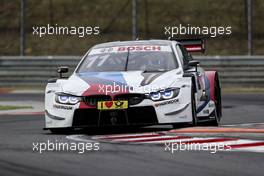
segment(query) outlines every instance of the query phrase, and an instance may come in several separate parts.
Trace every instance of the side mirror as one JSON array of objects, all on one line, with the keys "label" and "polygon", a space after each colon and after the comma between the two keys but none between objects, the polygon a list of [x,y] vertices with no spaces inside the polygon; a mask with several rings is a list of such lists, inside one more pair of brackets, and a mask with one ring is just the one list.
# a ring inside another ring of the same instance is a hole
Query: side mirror
[{"label": "side mirror", "polygon": [[200,62],[196,60],[192,60],[188,62],[188,66],[193,67],[197,67],[197,64],[198,66]]},{"label": "side mirror", "polygon": [[195,72],[197,72],[197,66],[198,66],[200,62],[196,60],[192,60],[188,62],[188,68],[193,67],[195,67]]},{"label": "side mirror", "polygon": [[65,73],[67,73],[69,70],[70,69],[66,66],[62,66],[57,68],[57,73],[59,73],[59,78],[63,78],[62,74]]}]

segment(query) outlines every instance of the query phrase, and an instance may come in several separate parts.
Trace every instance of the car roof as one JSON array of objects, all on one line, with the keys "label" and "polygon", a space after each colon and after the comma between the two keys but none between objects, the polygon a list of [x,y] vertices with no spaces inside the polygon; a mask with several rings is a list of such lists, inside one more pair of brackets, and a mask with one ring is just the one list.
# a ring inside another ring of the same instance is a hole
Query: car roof
[{"label": "car roof", "polygon": [[94,49],[97,48],[114,47],[117,46],[121,46],[138,45],[171,45],[172,43],[172,41],[168,40],[134,40],[132,41],[121,41],[109,42],[96,45],[93,47]]}]

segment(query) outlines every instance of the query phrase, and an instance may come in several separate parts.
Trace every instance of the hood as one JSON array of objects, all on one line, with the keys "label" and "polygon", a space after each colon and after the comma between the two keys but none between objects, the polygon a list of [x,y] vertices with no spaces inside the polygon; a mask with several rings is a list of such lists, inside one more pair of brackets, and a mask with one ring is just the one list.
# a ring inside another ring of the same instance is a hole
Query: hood
[{"label": "hood", "polygon": [[138,93],[146,93],[151,92],[157,89],[163,89],[171,86],[181,74],[178,69],[165,72],[150,72],[144,73],[141,71],[114,72],[91,72],[74,74],[64,83],[63,87],[63,91],[69,93],[77,95],[92,94],[118,93],[125,93],[129,92]]}]

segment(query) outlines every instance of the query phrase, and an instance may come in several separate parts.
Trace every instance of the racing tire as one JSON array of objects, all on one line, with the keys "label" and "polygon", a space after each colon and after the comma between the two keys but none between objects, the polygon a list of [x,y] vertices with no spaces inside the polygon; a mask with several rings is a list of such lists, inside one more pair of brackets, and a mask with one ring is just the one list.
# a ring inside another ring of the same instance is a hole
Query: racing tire
[{"label": "racing tire", "polygon": [[216,88],[214,88],[215,92],[215,101],[217,116],[219,119],[219,121],[222,115],[222,109],[221,94],[220,82],[219,79],[218,74],[216,74],[214,87]]},{"label": "racing tire", "polygon": [[196,105],[195,94],[194,87],[192,86],[191,96],[191,100],[192,112],[192,122],[191,126],[197,126],[198,122],[196,109]]},{"label": "racing tire", "polygon": [[214,83],[215,97],[215,109],[213,113],[214,119],[214,120],[209,121],[208,120],[207,125],[212,126],[219,126],[220,122],[220,119],[222,115],[222,109],[221,94],[220,83],[219,79],[218,74],[216,74]]}]

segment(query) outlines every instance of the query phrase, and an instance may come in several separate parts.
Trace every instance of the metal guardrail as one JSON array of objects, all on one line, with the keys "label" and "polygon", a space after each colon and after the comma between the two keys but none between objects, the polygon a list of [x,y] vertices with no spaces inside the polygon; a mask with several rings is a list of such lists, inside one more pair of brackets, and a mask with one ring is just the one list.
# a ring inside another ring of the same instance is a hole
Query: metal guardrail
[{"label": "metal guardrail", "polygon": [[[57,77],[56,68],[59,66],[70,66],[70,72],[72,72],[80,60],[81,57],[77,56],[23,56],[25,57],[17,56],[2,56],[0,59],[0,87],[13,86],[44,86],[49,78]],[[216,70],[219,72],[221,80],[223,86],[233,86],[240,87],[244,86],[251,87],[264,87],[264,56],[196,56],[195,59],[199,60],[202,66],[207,70]]]}]

